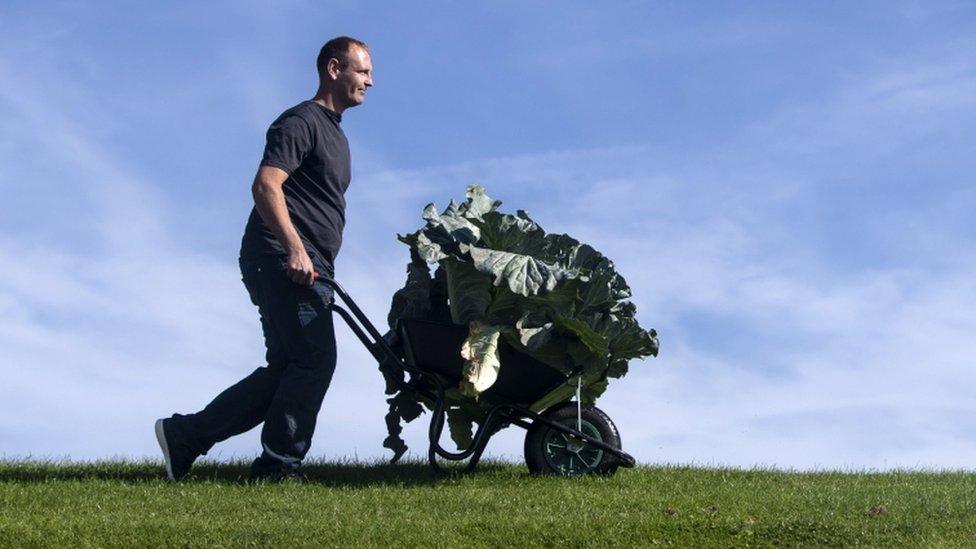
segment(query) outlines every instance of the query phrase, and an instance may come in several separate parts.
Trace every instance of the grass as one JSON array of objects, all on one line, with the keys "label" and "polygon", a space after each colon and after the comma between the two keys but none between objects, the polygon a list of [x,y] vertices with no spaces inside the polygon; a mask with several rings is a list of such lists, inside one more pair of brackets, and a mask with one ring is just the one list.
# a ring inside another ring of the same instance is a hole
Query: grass
[{"label": "grass", "polygon": [[249,547],[334,546],[463,547],[542,546],[546,547],[667,546],[695,547],[850,546],[971,547],[976,539],[976,474],[959,472],[816,473],[647,466],[621,471],[613,478],[540,478],[530,476],[522,465],[486,462],[473,475],[437,477],[423,464],[309,463],[305,469],[309,484],[247,484],[247,463],[201,463],[189,480],[174,485],[163,480],[159,462],[105,462],[91,463],[0,461],[0,547],[165,547],[204,546]]}]

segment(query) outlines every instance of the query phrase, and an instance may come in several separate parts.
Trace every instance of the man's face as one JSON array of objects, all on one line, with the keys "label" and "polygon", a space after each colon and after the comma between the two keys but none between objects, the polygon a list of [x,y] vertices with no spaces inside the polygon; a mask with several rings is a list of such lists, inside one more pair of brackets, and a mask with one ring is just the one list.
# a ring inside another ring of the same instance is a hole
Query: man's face
[{"label": "man's face", "polygon": [[339,71],[336,81],[338,99],[347,107],[357,106],[364,101],[367,89],[372,86],[372,67],[369,53],[363,48],[353,45],[348,53],[348,65]]}]

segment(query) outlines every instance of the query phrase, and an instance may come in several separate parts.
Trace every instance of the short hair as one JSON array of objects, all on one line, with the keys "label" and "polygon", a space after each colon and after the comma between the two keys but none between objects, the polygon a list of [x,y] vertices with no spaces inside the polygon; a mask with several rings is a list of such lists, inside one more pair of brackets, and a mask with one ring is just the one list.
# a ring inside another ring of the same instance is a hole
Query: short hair
[{"label": "short hair", "polygon": [[316,65],[320,77],[325,74],[327,64],[330,59],[335,58],[339,61],[340,67],[344,69],[349,63],[349,52],[354,45],[360,47],[369,53],[369,48],[365,42],[346,36],[341,36],[332,39],[325,43],[318,54]]}]

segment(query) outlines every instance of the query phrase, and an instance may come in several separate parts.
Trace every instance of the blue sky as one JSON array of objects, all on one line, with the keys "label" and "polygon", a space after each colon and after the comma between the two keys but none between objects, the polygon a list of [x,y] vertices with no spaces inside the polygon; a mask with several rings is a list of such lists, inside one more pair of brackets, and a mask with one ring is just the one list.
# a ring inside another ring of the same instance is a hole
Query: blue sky
[{"label": "blue sky", "polygon": [[[478,181],[509,210],[526,209],[546,230],[569,233],[609,255],[631,284],[642,324],[660,331],[662,356],[632,365],[629,376],[612,384],[600,405],[618,422],[625,446],[641,461],[794,468],[971,468],[976,445],[974,344],[976,169],[976,8],[965,2],[671,3],[357,3],[277,2],[175,3],[147,6],[106,2],[5,2],[0,14],[0,184],[0,455],[84,458],[155,456],[154,418],[199,409],[216,393],[261,364],[262,348],[257,317],[238,278],[236,258],[266,128],[277,114],[315,92],[314,55],[325,40],[342,33],[371,44],[376,82],[364,106],[346,112],[343,124],[354,154],[347,231],[336,274],[377,323],[385,318],[391,294],[402,284],[407,251],[393,236],[419,228],[424,204],[463,197],[464,186]],[[340,327],[340,363],[320,417],[311,456],[384,457],[382,380],[358,343]],[[255,432],[215,446],[212,457],[252,456],[259,448]],[[511,429],[491,444],[494,455],[520,459],[521,430]],[[423,427],[418,421],[405,432],[415,452],[424,450]]]}]

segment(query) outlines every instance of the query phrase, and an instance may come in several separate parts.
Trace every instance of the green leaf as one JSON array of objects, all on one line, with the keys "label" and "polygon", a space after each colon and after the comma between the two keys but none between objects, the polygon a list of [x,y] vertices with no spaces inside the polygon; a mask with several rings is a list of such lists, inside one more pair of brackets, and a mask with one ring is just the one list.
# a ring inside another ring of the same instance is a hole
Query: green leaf
[{"label": "green leaf", "polygon": [[519,341],[524,347],[530,351],[537,351],[550,343],[554,334],[554,326],[552,322],[547,322],[547,317],[529,314],[527,314],[516,322],[516,329],[519,335]]},{"label": "green leaf", "polygon": [[389,410],[385,417],[388,431],[388,435],[384,441],[383,446],[392,450],[395,454],[390,463],[396,463],[408,448],[400,436],[402,429],[401,420],[409,422],[417,418],[423,411],[416,394],[406,391],[401,391],[396,395],[388,399]]},{"label": "green leaf", "polygon": [[624,318],[614,323],[610,333],[609,342],[612,359],[607,372],[608,376],[617,378],[621,377],[627,373],[629,360],[649,356],[657,356],[659,348],[658,338],[655,330],[644,331],[638,324],[636,320],[631,318]]},{"label": "green leaf", "polygon": [[467,187],[466,192],[466,203],[462,205],[459,209],[466,218],[473,219],[480,219],[486,214],[495,210],[501,203],[501,201],[493,200],[487,195],[483,187],[475,184]]},{"label": "green leaf", "polygon": [[396,292],[392,299],[391,308],[387,320],[391,329],[395,328],[397,320],[403,318],[426,318],[431,306],[430,297],[431,280],[429,268],[423,260],[410,262],[407,267],[407,280],[405,286]]},{"label": "green leaf", "polygon": [[438,214],[434,204],[428,204],[423,213],[423,217],[427,222],[427,226],[421,232],[433,242],[441,245],[451,243],[476,243],[480,238],[480,229],[458,211],[457,207],[452,201],[448,208],[443,215]]},{"label": "green leaf", "polygon": [[471,445],[473,437],[472,421],[466,410],[460,407],[451,407],[446,410],[447,421],[451,437],[457,446],[459,450],[465,450]]},{"label": "green leaf", "polygon": [[[585,271],[584,280],[581,284],[579,311],[583,313],[592,310],[605,310],[610,308],[619,300],[624,291],[620,286],[620,279],[612,267],[612,263],[604,258],[592,269]],[[626,293],[629,294],[629,288]]]},{"label": "green leaf", "polygon": [[435,270],[430,289],[430,299],[431,305],[427,320],[439,322],[452,322],[451,311],[449,305],[449,293],[446,270],[440,266]]},{"label": "green leaf", "polygon": [[544,247],[545,242],[542,230],[523,212],[519,211],[517,216],[495,212],[486,213],[480,221],[473,221],[479,227],[481,234],[481,244],[485,247],[496,250],[527,254],[538,251]]},{"label": "green leaf", "polygon": [[485,318],[485,314],[491,299],[491,280],[479,272],[470,263],[451,258],[446,258],[440,262],[446,277],[448,296],[452,320],[456,324],[464,324]]},{"label": "green leaf", "polygon": [[578,289],[581,283],[578,279],[567,279],[557,284],[554,290],[539,295],[520,297],[519,302],[524,312],[544,312],[550,316],[556,316],[573,317],[577,309],[578,295]]},{"label": "green leaf", "polygon": [[604,377],[604,378],[585,385],[582,387],[581,394],[581,402],[586,405],[591,405],[595,403],[598,397],[602,395],[606,390],[608,386],[608,379]]},{"label": "green leaf", "polygon": [[610,352],[608,340],[578,319],[568,317],[558,316],[553,321],[564,331],[573,334],[577,341],[571,343],[568,349],[574,356],[580,365],[592,365],[600,367],[605,365]]},{"label": "green leaf", "polygon": [[416,252],[418,256],[428,263],[433,263],[450,256],[445,250],[445,245],[434,241],[424,232],[420,232],[416,239]]},{"label": "green leaf", "polygon": [[514,293],[505,286],[496,287],[492,286],[490,290],[492,296],[486,314],[486,322],[493,324],[513,325],[523,313],[524,308],[521,302],[521,297]]},{"label": "green leaf", "polygon": [[459,388],[463,394],[467,396],[476,397],[482,392],[488,389],[497,379],[500,363],[498,352],[498,339],[504,327],[490,325],[475,321],[470,323],[469,336],[462,345],[461,354],[465,361],[465,366]]},{"label": "green leaf", "polygon": [[570,272],[558,267],[549,265],[530,256],[471,246],[465,246],[460,249],[470,254],[475,268],[480,272],[493,278],[494,285],[499,286],[504,283],[512,292],[523,296],[536,295],[542,292],[552,290],[558,282],[570,276]]}]

